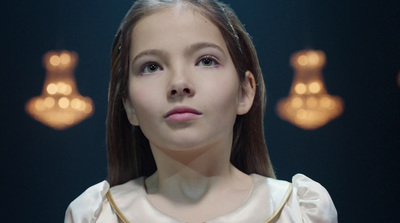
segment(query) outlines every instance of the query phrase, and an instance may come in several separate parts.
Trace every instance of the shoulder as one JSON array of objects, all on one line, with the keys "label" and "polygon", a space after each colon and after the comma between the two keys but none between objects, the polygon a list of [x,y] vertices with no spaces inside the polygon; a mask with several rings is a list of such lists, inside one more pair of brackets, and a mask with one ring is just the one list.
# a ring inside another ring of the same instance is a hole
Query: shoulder
[{"label": "shoulder", "polygon": [[102,203],[105,198],[106,194],[110,187],[107,181],[103,181],[90,187],[79,196],[75,200],[71,202],[67,209],[65,216],[65,222],[95,222],[98,216],[101,211]]},{"label": "shoulder", "polygon": [[318,200],[330,202],[331,198],[327,190],[319,183],[302,174],[296,174],[292,179],[294,190],[295,191],[297,196],[302,199],[313,200]]},{"label": "shoulder", "polygon": [[112,209],[107,198],[107,193],[110,191],[114,199],[124,204],[126,200],[125,194],[131,193],[140,188],[140,182],[143,182],[142,177],[134,180],[129,181],[123,184],[111,187],[107,181],[103,181],[90,187],[79,196],[75,200],[71,202],[66,211],[65,216],[65,223],[96,222],[118,222],[114,220],[118,219],[117,218]]},{"label": "shoulder", "polygon": [[282,211],[281,217],[283,218],[291,216],[296,216],[303,220],[303,222],[316,222],[333,223],[337,222],[337,212],[333,202],[328,192],[322,185],[306,176],[302,174],[296,174],[292,179],[293,188],[292,193]]},{"label": "shoulder", "polygon": [[256,194],[258,198],[262,198],[262,193],[267,193],[270,204],[270,208],[267,222],[285,223],[292,222],[303,222],[310,223],[314,222],[335,223],[337,222],[337,212],[330,196],[327,190],[322,185],[306,176],[302,174],[297,174],[293,176],[291,183],[286,181],[269,178],[258,175],[254,175],[255,182],[264,192]]},{"label": "shoulder", "polygon": [[253,180],[254,186],[255,188],[259,188],[258,190],[262,192],[267,194],[270,201],[273,209],[278,208],[278,206],[283,202],[281,201],[285,199],[285,197],[292,188],[292,185],[288,182],[287,181],[270,178],[255,174],[253,174]]}]

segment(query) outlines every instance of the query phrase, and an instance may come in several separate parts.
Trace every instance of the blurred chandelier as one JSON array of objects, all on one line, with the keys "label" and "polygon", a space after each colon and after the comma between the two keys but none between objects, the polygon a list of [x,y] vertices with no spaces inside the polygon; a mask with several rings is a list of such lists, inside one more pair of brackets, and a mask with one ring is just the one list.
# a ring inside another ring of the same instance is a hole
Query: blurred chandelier
[{"label": "blurred chandelier", "polygon": [[43,58],[43,62],[47,72],[41,95],[33,98],[28,101],[25,108],[28,114],[38,121],[57,130],[62,130],[77,124],[92,115],[93,111],[93,104],[90,98],[81,96],[78,92],[73,72],[77,64],[78,56],[75,52],[63,51],[50,51],[45,54]]},{"label": "blurred chandelier", "polygon": [[325,52],[312,50],[305,50],[294,53],[291,57],[291,66],[296,70],[288,97],[280,100],[277,105],[277,111],[279,116],[283,119],[301,128],[310,130],[318,128],[326,124],[333,119],[339,116],[343,111],[343,103],[341,98],[329,95],[326,90],[322,76],[322,69],[326,62]]}]

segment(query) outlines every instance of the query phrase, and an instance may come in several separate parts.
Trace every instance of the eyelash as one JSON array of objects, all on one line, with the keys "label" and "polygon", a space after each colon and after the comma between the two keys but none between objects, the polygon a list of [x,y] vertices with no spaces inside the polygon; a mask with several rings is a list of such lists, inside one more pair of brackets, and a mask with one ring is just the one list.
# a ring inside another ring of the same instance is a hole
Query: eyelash
[{"label": "eyelash", "polygon": [[[141,66],[140,71],[142,74],[146,74],[153,73],[158,71],[158,69],[161,70],[163,69],[160,65],[154,62],[147,62]],[[149,69],[151,65],[152,67],[153,65],[156,66],[157,70],[152,72],[151,72],[147,70],[146,72],[146,69]]]},{"label": "eyelash", "polygon": [[201,63],[206,59],[210,60],[211,63],[215,63],[213,65],[207,66],[202,66],[205,67],[215,67],[219,65],[221,63],[219,63],[217,58],[213,56],[209,55],[205,55],[207,56],[202,56],[198,61],[196,64],[198,67],[200,63]]},{"label": "eyelash", "polygon": [[[150,62],[147,62],[140,67],[140,73],[144,74],[148,74],[156,72],[163,69],[158,63],[149,61]],[[215,67],[219,65],[218,59],[216,57],[209,55],[204,55],[206,56],[202,56],[196,63],[196,66],[201,66],[200,63],[204,62],[204,60],[211,60],[209,61],[213,64],[208,66],[207,65],[203,65],[202,67]],[[151,66],[156,66],[156,70],[152,72],[148,70],[150,67]]]}]

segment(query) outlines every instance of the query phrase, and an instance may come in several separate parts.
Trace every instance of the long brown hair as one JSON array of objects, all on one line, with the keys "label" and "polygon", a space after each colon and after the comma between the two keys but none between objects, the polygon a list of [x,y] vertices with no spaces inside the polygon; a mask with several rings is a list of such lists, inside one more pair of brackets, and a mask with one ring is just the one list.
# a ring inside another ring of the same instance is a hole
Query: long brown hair
[{"label": "long brown hair", "polygon": [[255,173],[274,178],[275,176],[269,157],[264,138],[263,123],[263,116],[266,102],[265,95],[265,87],[255,48],[248,33],[231,8],[224,4],[215,0],[138,0],[130,9],[121,24],[115,37],[111,57],[111,75],[108,98],[107,131],[108,175],[108,180],[112,186],[124,183],[132,179],[142,176],[148,176],[156,171],[156,165],[147,139],[139,127],[132,126],[128,120],[123,104],[123,99],[128,97],[129,54],[132,30],[141,18],[176,4],[184,4],[201,13],[215,24],[219,29],[225,41],[241,82],[244,81],[246,71],[251,71],[256,78],[256,92],[253,105],[247,114],[237,116],[234,127],[231,157],[232,164],[243,172],[248,174]]}]

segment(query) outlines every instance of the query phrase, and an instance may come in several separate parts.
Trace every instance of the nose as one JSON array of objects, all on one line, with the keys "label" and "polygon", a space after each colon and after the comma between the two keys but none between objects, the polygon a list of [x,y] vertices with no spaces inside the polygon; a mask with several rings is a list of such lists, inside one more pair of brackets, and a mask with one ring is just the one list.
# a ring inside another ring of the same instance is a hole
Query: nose
[{"label": "nose", "polygon": [[182,96],[186,95],[190,96],[191,95],[193,91],[189,88],[182,88],[178,87],[177,89],[172,89],[170,93],[170,96]]},{"label": "nose", "polygon": [[188,76],[187,72],[186,74],[181,72],[180,73],[176,73],[171,77],[168,91],[168,95],[170,98],[181,97],[187,96],[188,97],[194,96],[195,92],[195,90],[192,81]]}]

